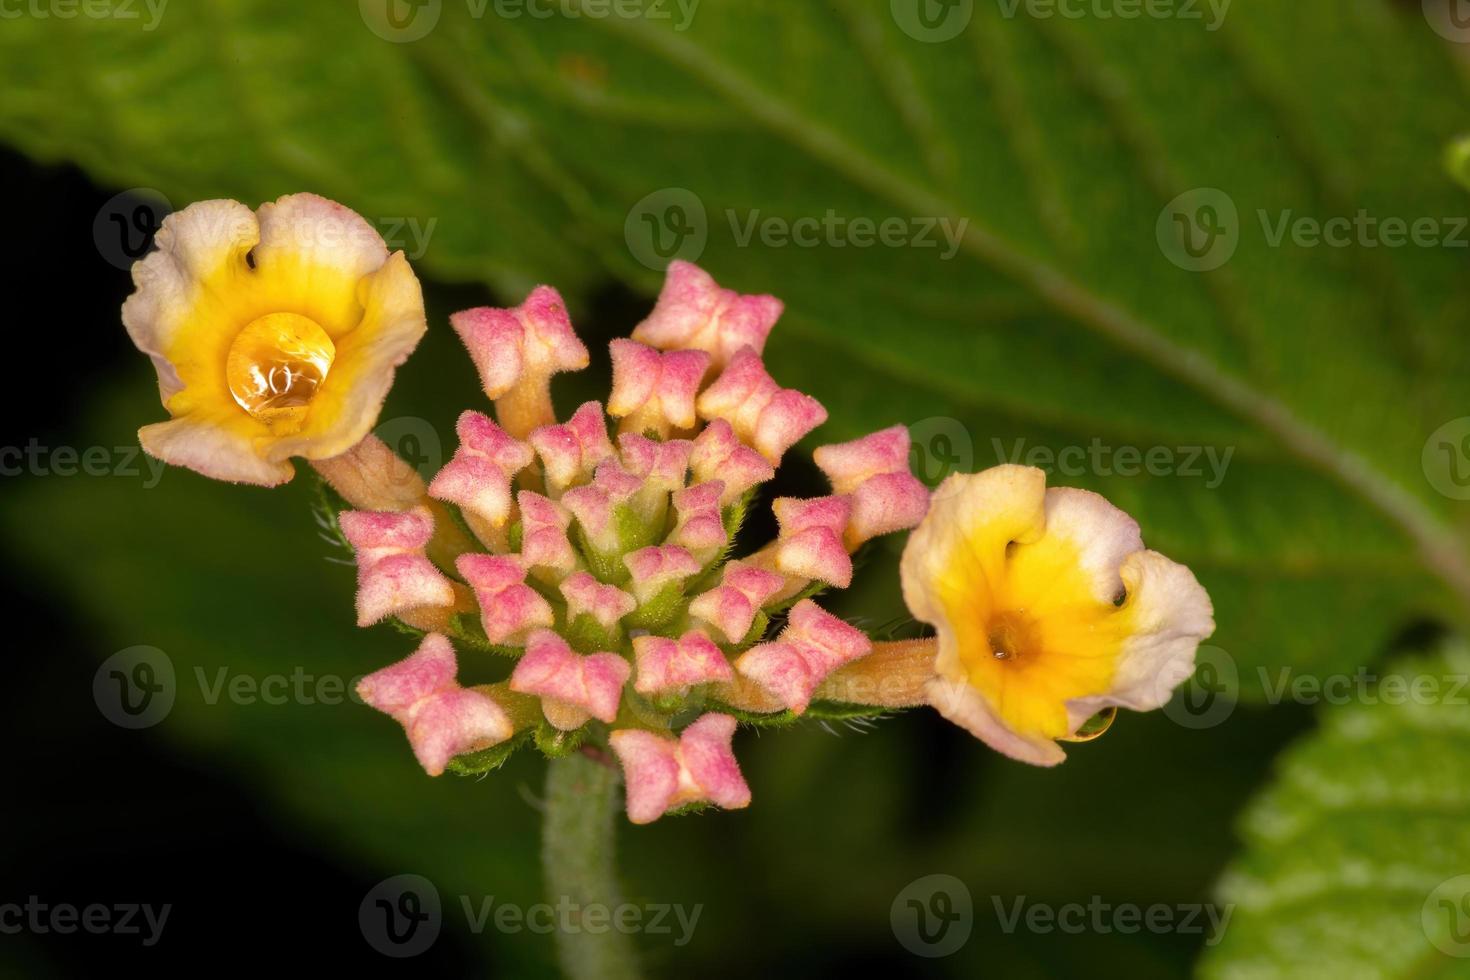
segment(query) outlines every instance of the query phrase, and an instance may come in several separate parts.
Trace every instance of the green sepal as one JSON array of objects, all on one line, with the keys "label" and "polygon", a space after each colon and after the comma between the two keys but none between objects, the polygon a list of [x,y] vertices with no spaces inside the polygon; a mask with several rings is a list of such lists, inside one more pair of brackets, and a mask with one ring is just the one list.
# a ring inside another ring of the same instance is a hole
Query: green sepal
[{"label": "green sepal", "polygon": [[626,554],[661,542],[664,535],[664,522],[660,520],[648,520],[638,514],[634,508],[627,504],[619,504],[613,508],[614,523],[621,553]]},{"label": "green sepal", "polygon": [[496,745],[478,752],[468,753],[451,758],[445,770],[463,776],[477,776],[500,768],[514,752],[527,743],[533,734],[533,729],[526,729],[516,733],[509,739]]},{"label": "green sepal", "polygon": [[576,541],[579,549],[587,561],[589,572],[602,583],[620,586],[628,580],[630,573],[622,561],[622,553],[604,552],[594,546],[581,524],[576,522]]},{"label": "green sepal", "polygon": [[676,619],[686,608],[684,586],[683,582],[673,582],[663,588],[650,600],[642,604],[635,611],[623,619],[629,629],[642,629],[655,632]]},{"label": "green sepal", "polygon": [[589,613],[581,613],[565,626],[562,632],[563,637],[574,650],[582,654],[618,651],[622,636],[622,629],[616,624],[611,628],[605,628]]},{"label": "green sepal", "polygon": [[547,723],[543,723],[534,728],[534,738],[537,749],[548,758],[559,758],[564,757],[578,750],[587,738],[587,726],[568,732],[562,731]]},{"label": "green sepal", "polygon": [[712,704],[711,709],[732,715],[741,723],[758,727],[777,728],[789,727],[803,721],[843,721],[859,719],[874,719],[892,714],[901,709],[879,706],[851,704],[842,702],[818,700],[810,703],[805,712],[799,715],[789,710],[773,713],[750,712],[719,703]]},{"label": "green sepal", "polygon": [[514,659],[520,657],[524,652],[522,648],[490,643],[484,631],[482,621],[478,615],[473,613],[457,613],[450,618],[449,634],[451,638],[472,649]]}]

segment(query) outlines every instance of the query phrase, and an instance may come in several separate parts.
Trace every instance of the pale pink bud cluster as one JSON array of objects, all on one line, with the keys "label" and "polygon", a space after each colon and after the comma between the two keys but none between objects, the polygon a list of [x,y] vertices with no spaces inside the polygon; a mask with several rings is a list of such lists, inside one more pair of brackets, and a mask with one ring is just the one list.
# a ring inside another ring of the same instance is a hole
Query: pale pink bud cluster
[{"label": "pale pink bud cluster", "polygon": [[[425,769],[442,772],[451,757],[537,729],[542,747],[603,742],[616,754],[625,772],[629,818],[641,823],[688,804],[745,807],[751,796],[731,749],[737,718],[717,708],[752,703],[782,719],[806,712],[828,676],[870,653],[866,635],[801,596],[821,586],[847,587],[853,577],[852,550],[870,537],[917,523],[928,496],[906,469],[907,435],[901,427],[819,450],[817,461],[834,486],[832,496],[771,501],[780,531],[775,541],[735,558],[738,528],[785,453],[827,418],[817,400],[773,380],[759,354],[782,308],[778,300],[724,290],[696,266],[675,262],[654,311],[632,336],[610,343],[613,385],[606,405],[587,401],[562,423],[551,412],[549,381],[554,373],[584,367],[589,359],[556,292],[542,286],[514,310],[476,309],[453,316],[498,418],[470,411],[458,420],[459,449],[427,488],[442,513],[420,507],[400,513],[342,513],[341,527],[360,560],[359,621],[365,624],[427,606],[440,610],[444,633],[502,676],[493,696],[457,688],[449,639],[435,634],[411,660],[369,678],[374,704],[402,722]],[[399,697],[389,683],[398,676],[427,678]],[[608,415],[619,422],[616,442],[609,436]],[[716,708],[684,725],[704,704]]]}]

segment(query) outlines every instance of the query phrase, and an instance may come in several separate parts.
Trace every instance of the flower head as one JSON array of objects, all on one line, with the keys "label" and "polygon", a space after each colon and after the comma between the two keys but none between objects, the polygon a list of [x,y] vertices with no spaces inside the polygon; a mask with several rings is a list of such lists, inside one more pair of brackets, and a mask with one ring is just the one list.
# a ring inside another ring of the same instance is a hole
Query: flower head
[{"label": "flower head", "polygon": [[[459,451],[426,488],[431,504],[446,508],[442,523],[466,524],[475,542],[448,555],[424,550],[439,525],[424,505],[400,514],[340,515],[363,566],[363,624],[387,616],[423,618],[416,607],[431,602],[452,641],[513,662],[495,691],[516,734],[535,728],[537,744],[552,752],[594,738],[616,752],[627,774],[629,816],[639,823],[691,802],[744,807],[750,796],[730,746],[737,717],[704,706],[725,704],[753,723],[785,721],[811,709],[824,683],[874,649],[870,639],[805,596],[852,578],[851,552],[870,536],[914,525],[924,509],[907,485],[903,505],[885,506],[873,481],[906,479],[907,436],[901,428],[822,450],[835,494],[813,500],[775,499],[779,538],[739,558],[734,555],[742,522],[783,455],[827,416],[817,400],[775,382],[758,353],[781,305],[771,297],[742,297],[721,289],[702,270],[680,264],[637,340],[612,340],[613,389],[606,403],[586,401],[564,422],[556,421],[548,384],[553,373],[582,367],[588,359],[557,294],[544,286],[514,310],[477,309],[452,317],[479,370],[497,419],[469,410],[458,421]],[[851,533],[857,511],[867,515],[863,534]],[[609,437],[608,416],[619,422],[616,441]]]},{"label": "flower head", "polygon": [[156,237],[157,250],[133,266],[136,290],[123,306],[122,319],[134,343],[153,360],[168,421],[145,426],[138,435],[148,454],[215,479],[272,486],[292,479],[291,456],[317,460],[338,456],[360,442],[372,429],[397,367],[412,351],[427,328],[420,287],[402,252],[390,254],[380,235],[360,215],[311,193],[286,196],[253,212],[238,202],[222,200],[196,203],[166,218]]},{"label": "flower head", "polygon": [[1108,708],[1154,709],[1166,703],[1174,686],[1192,674],[1196,647],[1215,630],[1210,599],[1188,568],[1144,548],[1137,522],[1097,494],[1070,488],[1046,488],[1042,470],[1004,464],[976,475],[952,475],[936,492],[930,510],[909,539],[900,565],[904,597],[914,616],[937,629],[937,653],[927,691],[931,703],[945,716],[1008,756],[1038,765],[1055,765],[1066,756],[1056,740],[1072,738],[1091,717]]}]

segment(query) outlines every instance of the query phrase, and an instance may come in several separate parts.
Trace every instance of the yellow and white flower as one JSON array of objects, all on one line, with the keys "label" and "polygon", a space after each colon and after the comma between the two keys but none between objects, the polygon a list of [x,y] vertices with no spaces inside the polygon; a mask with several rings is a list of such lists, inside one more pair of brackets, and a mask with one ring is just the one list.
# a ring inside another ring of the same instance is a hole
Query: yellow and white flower
[{"label": "yellow and white flower", "polygon": [[900,564],[904,596],[912,614],[938,631],[934,676],[926,685],[927,700],[946,717],[1008,756],[1036,765],[1054,765],[1066,757],[1057,740],[1069,740],[1096,713],[1119,706],[1141,711],[1162,707],[1177,684],[1191,677],[1197,645],[1215,630],[1210,599],[1188,568],[1144,547],[1136,521],[1097,494],[1072,488],[1046,488],[1042,470],[1005,464],[978,474],[953,475],[935,492],[930,511],[909,539]]},{"label": "yellow and white flower", "polygon": [[123,306],[123,321],[134,343],[153,360],[169,420],[140,429],[141,444],[150,455],[216,479],[270,486],[292,479],[291,457],[323,459],[343,454],[370,433],[399,364],[411,353],[427,328],[420,286],[402,252],[391,253],[369,222],[347,208],[311,194],[295,194],[261,206],[257,213],[232,200],[198,202],[167,218],[157,234],[157,249],[133,267],[136,290]]}]

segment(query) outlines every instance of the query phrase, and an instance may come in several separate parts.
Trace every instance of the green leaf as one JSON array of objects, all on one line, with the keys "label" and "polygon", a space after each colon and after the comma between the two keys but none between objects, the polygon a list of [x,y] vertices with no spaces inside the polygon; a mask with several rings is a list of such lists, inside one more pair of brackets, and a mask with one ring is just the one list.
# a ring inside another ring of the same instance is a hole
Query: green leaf
[{"label": "green leaf", "polygon": [[[978,468],[1038,449],[1057,461],[1054,480],[1098,489],[1139,518],[1151,545],[1193,566],[1217,603],[1220,644],[1242,665],[1245,695],[1259,694],[1259,669],[1285,663],[1322,673],[1372,661],[1386,639],[1420,616],[1461,617],[1470,588],[1466,503],[1442,491],[1459,461],[1429,435],[1463,414],[1470,353],[1462,332],[1470,291],[1461,249],[1357,242],[1341,248],[1270,241],[1281,218],[1435,219],[1446,238],[1465,201],[1441,161],[1463,124],[1464,83],[1451,55],[1411,2],[1317,0],[1233,5],[1217,31],[1196,20],[1004,17],[1000,5],[974,3],[971,23],[944,44],[905,35],[881,2],[699,4],[692,20],[597,16],[473,17],[477,4],[444,3],[438,25],[419,41],[392,44],[368,29],[356,5],[246,0],[172,5],[154,31],[118,20],[17,18],[0,31],[0,136],[41,158],[76,160],[105,182],[158,187],[177,203],[220,194],[255,201],[306,188],[350,203],[411,252],[434,221],[420,265],[433,276],[491,282],[509,302],[534,281],[554,282],[575,297],[613,275],[651,293],[659,281],[638,228],[671,193],[705,217],[700,261],[729,286],[781,295],[789,309],[768,350],[776,377],[817,394],[832,412],[822,437],[836,440],[900,420],[913,425],[927,462]],[[1213,271],[1193,272],[1170,261],[1176,219],[1204,220],[1196,188],[1220,189],[1238,214],[1234,257]],[[778,243],[760,223],[827,220],[845,223],[817,248]],[[910,247],[863,246],[851,233],[853,219],[899,221]],[[1149,470],[1119,450],[1162,459]]]},{"label": "green leaf", "polygon": [[1470,648],[1459,642],[1437,655],[1401,661],[1375,684],[1345,687],[1321,713],[1321,729],[1284,754],[1276,781],[1245,813],[1241,827],[1248,851],[1231,865],[1219,886],[1218,901],[1232,912],[1221,943],[1205,955],[1201,973],[1210,978],[1463,976],[1470,972],[1470,803],[1470,771],[1463,765],[1470,738]]}]

